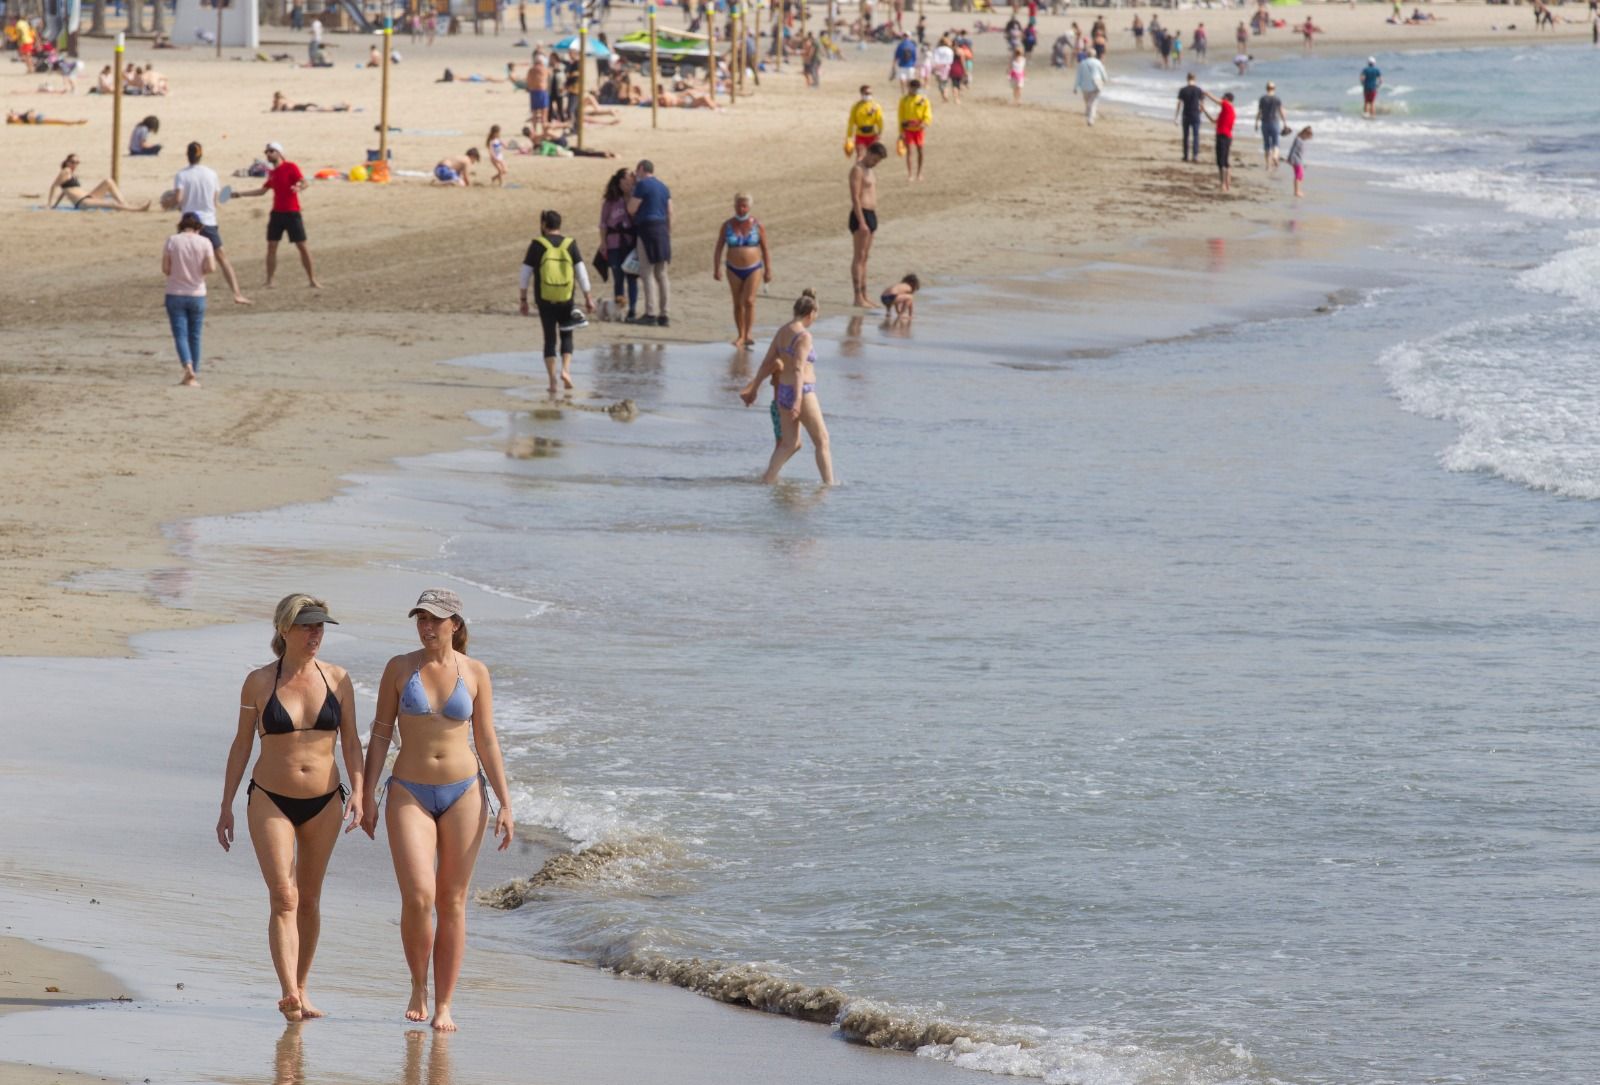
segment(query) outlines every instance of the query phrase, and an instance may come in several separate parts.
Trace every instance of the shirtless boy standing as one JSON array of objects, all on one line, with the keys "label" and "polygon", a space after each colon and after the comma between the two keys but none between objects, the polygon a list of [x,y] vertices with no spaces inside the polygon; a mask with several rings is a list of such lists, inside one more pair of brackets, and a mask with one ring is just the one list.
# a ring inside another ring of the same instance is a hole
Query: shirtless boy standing
[{"label": "shirtless boy standing", "polygon": [[853,241],[852,276],[854,304],[871,309],[875,304],[867,294],[867,264],[873,237],[877,229],[875,167],[887,157],[887,150],[881,142],[875,142],[868,146],[862,158],[851,167],[849,174],[849,184],[852,208],[848,220],[848,227]]},{"label": "shirtless boy standing", "polygon": [[550,98],[549,91],[549,71],[542,52],[536,51],[526,77],[526,84],[529,96],[531,118],[530,125],[537,131],[542,130],[547,122],[549,115]]}]

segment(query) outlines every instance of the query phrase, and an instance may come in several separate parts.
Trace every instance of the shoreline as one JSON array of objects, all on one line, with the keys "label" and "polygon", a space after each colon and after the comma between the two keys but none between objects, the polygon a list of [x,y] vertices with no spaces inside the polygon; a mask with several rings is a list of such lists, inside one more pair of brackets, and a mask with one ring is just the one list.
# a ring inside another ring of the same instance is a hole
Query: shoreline
[{"label": "shoreline", "polygon": [[[540,382],[542,374],[530,373],[531,380],[458,364],[429,355],[449,339],[425,339],[427,319],[418,318],[401,333],[414,336],[411,342],[396,348],[392,337],[396,330],[391,318],[363,327],[360,334],[369,349],[391,352],[385,360],[392,368],[393,382],[376,392],[371,403],[363,399],[361,409],[382,412],[381,398],[395,396],[395,387],[425,386],[440,399],[429,402],[427,417],[409,420],[406,432],[383,432],[383,423],[391,423],[406,414],[404,404],[391,414],[376,413],[340,435],[362,452],[335,469],[313,459],[297,463],[297,475],[272,493],[285,495],[280,501],[259,490],[245,497],[249,508],[281,508],[287,505],[320,503],[345,491],[350,476],[377,470],[387,472],[403,470],[396,462],[398,458],[457,448],[485,430],[467,414],[474,410],[506,411],[506,392]],[[155,610],[142,600],[129,607],[132,632],[146,632],[181,622],[211,628],[238,615],[220,612]],[[218,516],[216,509],[198,509],[193,513],[158,521],[159,538],[131,550],[131,555],[154,563],[150,568],[172,567],[176,532],[181,532],[182,525],[198,516]],[[65,594],[80,596],[84,615],[104,617],[107,599],[126,593],[113,583],[125,574],[126,566],[112,564],[103,575],[113,584]],[[314,380],[299,376],[290,390],[302,398],[289,410],[315,411],[317,400]],[[505,320],[496,322],[493,342],[511,344],[525,338],[526,330]],[[347,327],[351,321],[350,313],[339,312],[311,322],[309,334],[317,336],[320,325]],[[111,657],[101,638],[80,642],[97,656]],[[74,607],[58,599],[41,605],[64,610],[68,621],[74,620]],[[1081,261],[1090,262],[1102,256],[1085,247],[1077,251]],[[1154,240],[1147,235],[1140,244],[1130,246],[1137,252],[1146,252]],[[375,556],[370,551],[351,559],[365,564]],[[1049,257],[1043,252],[1023,254],[1042,263]],[[980,279],[970,278],[950,285],[968,288]],[[289,380],[293,374],[273,373],[271,380]],[[5,654],[12,655],[17,645],[2,645]],[[152,614],[161,614],[166,622],[151,623]],[[1260,204],[1242,204],[1246,212],[1260,208]],[[1195,231],[1195,239],[1207,237],[1202,226]],[[142,586],[133,593],[142,597],[150,594]],[[1039,304],[1053,304],[1047,291]],[[1252,218],[1235,209],[1230,217]],[[1125,238],[1118,243],[1119,251],[1131,245]],[[1249,240],[1234,244],[1234,251],[1249,245]],[[255,451],[268,455],[272,449],[255,446]],[[77,579],[93,583],[95,577],[78,575]],[[121,635],[109,630],[101,630],[107,638]],[[129,654],[137,650],[131,644],[122,646]],[[228,419],[241,426],[249,419]],[[584,351],[592,357],[594,350],[587,343]],[[131,556],[124,538],[123,556]],[[68,1080],[59,1076],[39,1080]],[[267,390],[263,379],[258,390]],[[482,951],[475,944],[474,955]],[[1330,236],[1330,245],[1339,240]]]}]

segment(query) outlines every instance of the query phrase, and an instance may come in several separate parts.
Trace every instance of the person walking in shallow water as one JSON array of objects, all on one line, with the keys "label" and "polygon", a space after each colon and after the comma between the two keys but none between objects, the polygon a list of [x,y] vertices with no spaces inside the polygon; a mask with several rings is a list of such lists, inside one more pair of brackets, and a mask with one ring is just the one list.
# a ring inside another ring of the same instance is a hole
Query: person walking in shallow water
[{"label": "person walking in shallow water", "polygon": [[514,827],[503,761],[494,726],[490,675],[486,665],[467,656],[468,633],[460,598],[448,589],[427,589],[410,611],[422,647],[391,659],[384,670],[367,756],[362,829],[374,837],[379,810],[375,784],[398,726],[404,741],[385,787],[388,840],[401,896],[401,937],[413,987],[404,1017],[413,1022],[427,1021],[430,966],[434,983],[433,1029],[456,1032],[451,1005],[464,957],[467,900],[473,871],[488,819],[487,781],[501,804],[494,825],[502,852],[512,843]]},{"label": "person walking in shallow water", "polygon": [[[347,832],[362,819],[364,786],[360,739],[357,733],[353,685],[345,669],[318,660],[325,624],[335,624],[324,601],[305,594],[291,594],[277,603],[271,647],[277,662],[253,670],[242,684],[235,738],[228,754],[221,813],[215,830],[222,849],[231,850],[235,832],[233,802],[258,734],[262,745],[247,791],[247,816],[252,844],[269,892],[269,948],[281,991],[277,1009],[291,1022],[324,1015],[307,997],[308,977],[320,934],[320,890],[343,815],[348,812]],[[341,748],[350,782],[348,808],[340,806],[346,793],[333,757],[336,742]]]},{"label": "person walking in shallow water", "polygon": [[815,353],[810,330],[820,312],[814,292],[808,289],[794,303],[792,320],[779,329],[772,340],[761,368],[741,392],[741,397],[747,405],[752,403],[762,383],[773,379],[774,395],[772,406],[776,443],[762,481],[768,484],[776,482],[783,466],[800,449],[802,428],[811,436],[821,480],[825,486],[834,484],[829,438],[820,403],[815,394]]}]

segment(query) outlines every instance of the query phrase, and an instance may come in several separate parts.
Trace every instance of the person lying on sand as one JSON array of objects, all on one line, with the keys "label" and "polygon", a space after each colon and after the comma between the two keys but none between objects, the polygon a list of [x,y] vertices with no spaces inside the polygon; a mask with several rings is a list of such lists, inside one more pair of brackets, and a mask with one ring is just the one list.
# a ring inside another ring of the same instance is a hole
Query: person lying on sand
[{"label": "person lying on sand", "polygon": [[346,102],[337,103],[331,106],[324,107],[312,102],[296,103],[285,98],[281,91],[276,91],[273,97],[271,112],[348,112],[351,108],[350,104]]},{"label": "person lying on sand", "polygon": [[657,84],[657,104],[662,107],[673,108],[706,108],[721,112],[723,107],[714,101],[707,95],[702,93],[688,92],[680,94],[666,91],[662,84]]},{"label": "person lying on sand", "polygon": [[8,110],[6,124],[39,125],[80,125],[87,124],[88,120],[69,120],[48,118],[33,108],[21,111]]}]

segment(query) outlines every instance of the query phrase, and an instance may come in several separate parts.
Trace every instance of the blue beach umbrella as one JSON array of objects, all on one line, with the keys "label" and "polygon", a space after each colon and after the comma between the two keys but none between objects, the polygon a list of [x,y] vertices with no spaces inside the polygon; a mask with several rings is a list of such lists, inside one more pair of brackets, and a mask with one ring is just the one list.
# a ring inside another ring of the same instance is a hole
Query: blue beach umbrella
[{"label": "blue beach umbrella", "polygon": [[[605,44],[598,41],[595,35],[589,35],[587,42],[587,52],[589,56],[600,59],[606,59],[611,57],[611,51]],[[557,50],[567,52],[576,52],[579,44],[579,37],[574,34],[560,40],[553,46]]]}]

